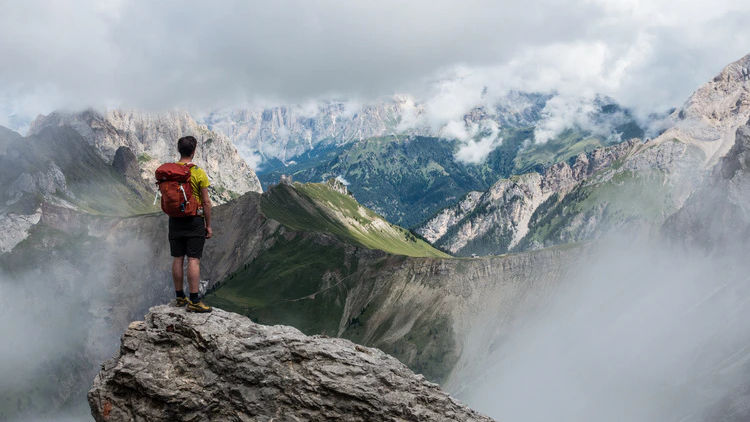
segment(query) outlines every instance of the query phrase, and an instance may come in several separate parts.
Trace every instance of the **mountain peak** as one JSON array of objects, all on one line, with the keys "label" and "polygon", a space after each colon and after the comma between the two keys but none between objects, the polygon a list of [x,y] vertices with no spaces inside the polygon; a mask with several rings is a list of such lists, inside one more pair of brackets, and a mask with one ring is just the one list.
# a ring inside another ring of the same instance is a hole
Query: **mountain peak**
[{"label": "mountain peak", "polygon": [[396,359],[378,350],[357,345],[347,340],[305,335],[293,327],[259,325],[240,315],[216,309],[210,314],[190,314],[183,309],[163,305],[151,308],[144,320],[131,323],[123,336],[119,355],[103,365],[88,395],[93,417],[98,421],[113,420],[276,420],[345,420],[352,421],[399,420],[492,421],[457,402],[436,385],[415,374]]},{"label": "mountain peak", "polygon": [[750,81],[750,53],[736,61],[731,63],[724,68],[720,74],[713,79],[714,82],[735,82],[744,83]]},{"label": "mountain peak", "polygon": [[704,152],[706,159],[704,164],[706,169],[716,164],[721,157],[726,154],[734,143],[735,130],[745,123],[750,116],[750,53],[740,59],[726,66],[718,75],[695,91],[689,98],[682,108],[671,115],[676,124],[658,138],[661,142],[676,139],[697,146]]}]

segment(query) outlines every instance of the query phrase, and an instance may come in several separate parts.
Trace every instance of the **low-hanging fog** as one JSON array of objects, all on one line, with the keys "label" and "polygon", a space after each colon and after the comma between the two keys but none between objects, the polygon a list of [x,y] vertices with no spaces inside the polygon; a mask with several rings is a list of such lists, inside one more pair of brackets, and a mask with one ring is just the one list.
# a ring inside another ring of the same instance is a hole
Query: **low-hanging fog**
[{"label": "low-hanging fog", "polygon": [[460,385],[459,396],[469,405],[501,421],[652,421],[741,420],[750,410],[740,408],[738,397],[750,395],[750,324],[746,317],[750,311],[750,268],[745,249],[725,247],[719,252],[706,253],[699,244],[685,247],[659,240],[629,240],[619,237],[601,241],[587,250],[549,298],[521,315],[515,329],[504,336],[493,335],[491,319],[477,320],[466,344],[485,344],[465,360],[473,362],[472,368],[454,376]]},{"label": "low-hanging fog", "polygon": [[[85,395],[102,361],[113,356],[118,346],[118,339],[128,322],[142,315],[156,298],[166,298],[171,288],[171,281],[168,277],[168,260],[161,266],[152,263],[155,252],[143,239],[126,229],[97,233],[97,227],[91,226],[78,233],[65,233],[52,230],[36,232],[10,256],[0,258],[0,339],[0,420],[43,421],[91,420]],[[96,233],[97,238],[81,233]]]}]

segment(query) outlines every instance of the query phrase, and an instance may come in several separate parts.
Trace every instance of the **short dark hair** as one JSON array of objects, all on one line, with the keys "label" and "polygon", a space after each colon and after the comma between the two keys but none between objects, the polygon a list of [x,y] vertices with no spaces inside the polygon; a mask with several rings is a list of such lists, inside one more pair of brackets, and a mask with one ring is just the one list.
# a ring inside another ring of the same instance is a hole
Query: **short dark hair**
[{"label": "short dark hair", "polygon": [[178,150],[182,157],[188,157],[192,156],[197,146],[197,141],[195,137],[191,136],[185,136],[178,139]]}]

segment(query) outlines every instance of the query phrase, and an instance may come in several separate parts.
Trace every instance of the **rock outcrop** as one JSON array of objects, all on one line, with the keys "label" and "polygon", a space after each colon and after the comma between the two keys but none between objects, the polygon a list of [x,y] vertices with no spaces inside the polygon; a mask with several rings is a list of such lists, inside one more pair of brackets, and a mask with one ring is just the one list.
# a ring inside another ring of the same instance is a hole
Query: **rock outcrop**
[{"label": "rock outcrop", "polygon": [[112,163],[113,168],[121,175],[123,176],[127,184],[133,188],[143,192],[148,192],[153,190],[153,181],[145,179],[141,175],[140,167],[137,158],[130,148],[126,146],[121,146],[116,151]]},{"label": "rock outcrop", "polygon": [[486,421],[492,420],[456,402],[436,385],[413,373],[397,360],[376,349],[359,346],[347,340],[305,335],[292,327],[259,325],[242,316],[216,309],[210,314],[191,314],[182,309],[163,305],[152,308],[143,321],[132,322],[123,336],[119,355],[103,365],[88,395],[93,417],[98,421],[144,420],[159,421],[244,420],[387,421],[423,420]]}]

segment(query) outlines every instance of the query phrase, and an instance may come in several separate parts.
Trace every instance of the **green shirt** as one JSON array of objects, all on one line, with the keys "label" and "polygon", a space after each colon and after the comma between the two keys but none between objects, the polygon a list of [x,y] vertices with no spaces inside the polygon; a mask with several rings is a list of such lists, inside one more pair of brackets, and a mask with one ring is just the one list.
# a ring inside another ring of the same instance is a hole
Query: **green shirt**
[{"label": "green shirt", "polygon": [[[194,165],[191,169],[191,177],[190,182],[194,196],[198,202],[199,205],[202,204],[201,195],[201,189],[206,188],[210,186],[210,182],[204,170]],[[177,162],[177,164],[184,165],[188,163]]]}]

